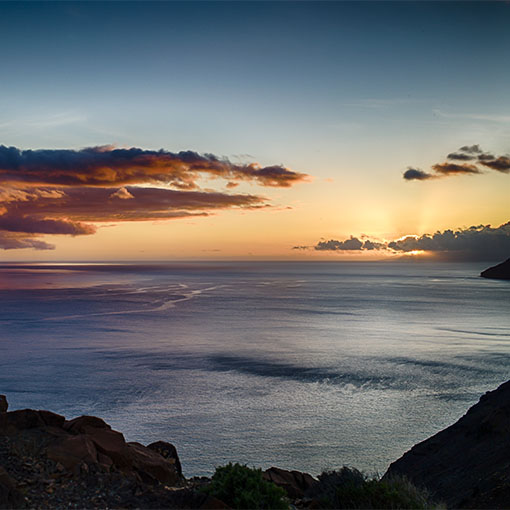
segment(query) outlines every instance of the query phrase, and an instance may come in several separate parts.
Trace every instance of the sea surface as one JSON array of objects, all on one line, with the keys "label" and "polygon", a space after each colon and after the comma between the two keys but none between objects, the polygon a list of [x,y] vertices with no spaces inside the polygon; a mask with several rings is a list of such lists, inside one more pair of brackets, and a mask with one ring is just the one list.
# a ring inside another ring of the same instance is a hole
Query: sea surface
[{"label": "sea surface", "polygon": [[0,270],[0,392],[8,397],[10,408],[43,408],[72,417],[84,414],[101,416],[129,440],[147,443],[162,439],[176,444],[186,476],[210,474],[216,466],[232,460],[263,468],[273,465],[315,473],[347,465],[380,474],[411,446],[457,420],[484,393],[510,378],[510,282],[483,279],[478,276],[486,264],[376,263],[201,262],[164,265],[1,265]]}]

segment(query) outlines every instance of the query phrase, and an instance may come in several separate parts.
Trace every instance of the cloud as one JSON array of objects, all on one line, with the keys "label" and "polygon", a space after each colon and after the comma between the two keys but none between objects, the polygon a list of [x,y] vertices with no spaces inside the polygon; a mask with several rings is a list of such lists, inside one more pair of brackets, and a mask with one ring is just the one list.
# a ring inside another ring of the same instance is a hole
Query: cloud
[{"label": "cloud", "polygon": [[430,179],[438,177],[430,173],[425,172],[419,169],[409,168],[403,174],[403,178],[406,180],[425,180]]},{"label": "cloud", "polygon": [[364,243],[355,237],[351,236],[350,238],[344,241],[332,240],[319,242],[314,248],[316,250],[321,251],[325,250],[330,251],[355,251],[362,250]]},{"label": "cloud", "polygon": [[472,226],[465,229],[439,231],[433,234],[426,234],[419,237],[413,237],[409,236],[399,240],[388,243],[387,247],[397,252],[407,252],[417,250],[422,250],[446,255],[450,258],[462,259],[487,260],[507,258],[510,252],[510,222],[494,228],[489,225]]},{"label": "cloud", "polygon": [[[421,181],[455,175],[473,175],[485,173],[483,167],[492,169],[502,173],[510,173],[510,157],[505,155],[497,157],[490,153],[484,152],[478,144],[468,146],[462,146],[458,150],[447,155],[449,161],[432,165],[433,172],[428,172],[410,167],[403,174],[403,178],[408,181],[415,180]],[[471,162],[473,163],[456,163],[450,161]]]},{"label": "cloud", "polygon": [[489,160],[485,160],[481,161],[481,164],[494,170],[504,173],[510,173],[510,158],[506,156],[501,156],[496,159]]},{"label": "cloud", "polygon": [[26,238],[19,236],[14,236],[10,235],[0,232],[0,249],[8,250],[15,249],[24,249],[29,248],[39,250],[51,250],[55,249],[55,246],[40,240],[31,238]]},{"label": "cloud", "polygon": [[480,225],[454,230],[449,229],[419,236],[410,235],[399,239],[383,242],[367,240],[363,243],[353,236],[344,241],[335,240],[323,241],[318,242],[314,248],[319,251],[366,250],[384,250],[391,253],[404,255],[411,252],[422,251],[442,259],[461,260],[498,260],[508,258],[510,251],[510,221],[497,227],[492,227],[488,225]]},{"label": "cloud", "polygon": [[10,214],[7,208],[7,212],[0,217],[0,231],[45,234],[61,235],[61,234],[74,236],[79,235],[86,235],[95,233],[96,229],[94,226],[68,220],[64,219],[60,220],[50,219],[39,219],[38,217],[13,214]]},{"label": "cloud", "polygon": [[381,250],[385,249],[385,247],[384,243],[376,242],[377,241],[366,240],[363,245],[363,249],[366,250],[370,251],[375,250]]},{"label": "cloud", "polygon": [[[262,167],[256,163],[234,164],[225,158],[189,151],[174,153],[165,150],[155,151],[136,148],[120,149],[108,145],[77,150],[64,149],[21,150],[17,148],[0,145],[0,249],[32,248],[53,250],[54,246],[35,238],[41,235],[90,235],[96,232],[98,222],[115,222],[164,220],[208,215],[215,211],[234,208],[251,209],[270,207],[265,198],[255,194],[235,194],[228,191],[246,180],[264,187],[289,187],[298,182],[306,180],[307,176],[279,165]],[[202,178],[227,180],[225,192],[199,188],[197,181]]]},{"label": "cloud", "polygon": [[451,153],[447,155],[447,159],[453,160],[466,161],[470,161],[476,159],[476,156],[468,154],[462,153]]},{"label": "cloud", "polygon": [[124,187],[122,187],[110,195],[110,198],[129,199],[131,199],[135,197]]},{"label": "cloud", "polygon": [[279,165],[263,167],[256,163],[236,164],[212,154],[202,154],[192,151],[183,151],[176,153],[163,150],[156,151],[137,148],[122,149],[109,146],[92,147],[79,150],[60,149],[21,150],[15,147],[8,147],[0,145],[0,182],[21,184],[68,186],[122,186],[130,184],[165,184],[178,189],[197,189],[197,180],[201,177],[210,177],[223,178],[229,181],[251,181],[263,186],[278,187],[289,187],[298,182],[305,180],[307,176]]},{"label": "cloud", "polygon": [[[235,208],[254,209],[269,206],[264,198],[256,195],[244,194],[229,194],[218,192],[172,190],[160,188],[133,187],[120,188],[70,187],[64,189],[34,188],[27,191],[16,189],[3,189],[0,198],[0,235],[3,235],[0,248],[7,249],[23,248],[50,249],[46,243],[32,239],[34,235],[91,235],[97,230],[94,223],[136,221],[165,220],[208,215],[212,211]],[[5,234],[18,233],[17,237]]]},{"label": "cloud", "polygon": [[498,158],[495,156],[489,153],[485,153],[483,154],[478,155],[478,159],[480,162],[485,161],[490,161]]},{"label": "cloud", "polygon": [[432,166],[435,172],[443,175],[462,174],[478,174],[482,172],[474,165],[467,164],[443,163],[441,164],[436,164]]},{"label": "cloud", "polygon": [[471,113],[463,114],[455,114],[444,112],[438,109],[434,109],[433,112],[437,116],[445,118],[462,119],[466,119],[484,121],[500,123],[510,123],[510,115],[488,114],[475,114]]},{"label": "cloud", "polygon": [[467,146],[463,146],[458,150],[461,152],[463,152],[473,154],[478,154],[483,152],[478,144],[475,145]]}]

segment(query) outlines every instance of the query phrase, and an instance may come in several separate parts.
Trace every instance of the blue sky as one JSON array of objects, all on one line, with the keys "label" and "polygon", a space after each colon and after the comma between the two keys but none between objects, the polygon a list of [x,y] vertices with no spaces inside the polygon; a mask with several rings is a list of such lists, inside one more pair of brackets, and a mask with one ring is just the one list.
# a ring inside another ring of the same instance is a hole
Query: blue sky
[{"label": "blue sky", "polygon": [[[257,161],[262,165],[281,164],[314,177],[314,184],[300,186],[294,195],[268,194],[283,203],[331,217],[335,200],[344,199],[345,210],[339,207],[338,218],[356,214],[360,221],[337,221],[317,230],[317,236],[348,235],[352,229],[371,231],[371,224],[361,227],[364,214],[357,214],[348,196],[387,197],[389,210],[401,199],[403,208],[422,197],[424,186],[401,182],[401,173],[409,166],[427,168],[464,144],[480,144],[487,152],[506,153],[510,131],[510,107],[508,98],[510,34],[508,27],[510,4],[500,2],[185,2],[0,2],[1,71],[0,90],[0,143],[21,148],[74,148],[110,144],[125,147],[209,152],[238,161]],[[445,223],[461,219],[446,213],[444,224],[435,219],[372,228],[377,234],[406,232],[413,228],[447,227]],[[503,212],[481,214],[480,222],[503,221]],[[319,203],[327,204],[323,214],[318,211]],[[335,182],[321,189],[322,181]]]}]

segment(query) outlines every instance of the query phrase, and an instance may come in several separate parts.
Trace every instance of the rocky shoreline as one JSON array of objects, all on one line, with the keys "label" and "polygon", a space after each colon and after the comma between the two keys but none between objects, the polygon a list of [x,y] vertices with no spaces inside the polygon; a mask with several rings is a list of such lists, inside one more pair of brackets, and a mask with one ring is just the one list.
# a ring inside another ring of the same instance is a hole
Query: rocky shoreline
[{"label": "rocky shoreline", "polygon": [[[70,420],[49,411],[28,409],[9,411],[6,397],[0,394],[0,508],[37,508],[58,509],[81,508],[129,508],[210,509],[230,508],[225,502],[208,494],[203,490],[210,482],[209,477],[185,479],[176,449],[171,443],[160,441],[147,445],[126,441],[122,433],[115,431],[101,419],[93,416],[83,416]],[[442,501],[450,508],[510,508],[510,381],[487,393],[458,422],[414,447],[391,465],[381,481],[400,476],[425,489],[438,501]],[[262,473],[264,479],[284,489],[291,508],[326,508],[318,490],[325,478],[316,478],[306,473],[285,470],[273,467]]]}]

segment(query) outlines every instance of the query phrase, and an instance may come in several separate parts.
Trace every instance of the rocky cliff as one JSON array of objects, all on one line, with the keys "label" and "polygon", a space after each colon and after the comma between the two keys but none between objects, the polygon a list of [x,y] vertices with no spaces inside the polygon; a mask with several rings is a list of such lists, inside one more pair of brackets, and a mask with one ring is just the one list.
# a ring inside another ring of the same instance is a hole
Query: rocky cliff
[{"label": "rocky cliff", "polygon": [[385,478],[395,475],[404,475],[417,486],[422,486],[429,490],[436,499],[445,502],[449,508],[510,508],[510,381],[482,396],[477,404],[470,408],[466,414],[451,426],[415,446],[402,457],[390,465]]},{"label": "rocky cliff", "polygon": [[502,279],[510,280],[510,258],[505,261],[495,266],[489,268],[483,271],[480,276],[485,278]]}]

